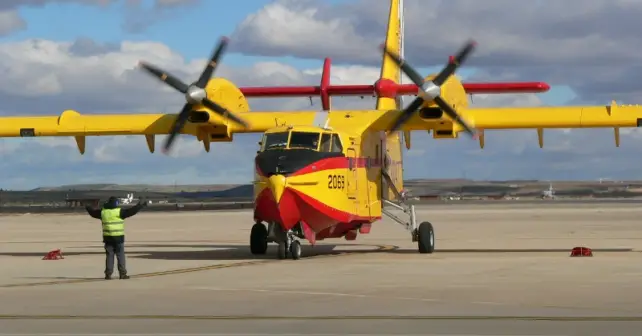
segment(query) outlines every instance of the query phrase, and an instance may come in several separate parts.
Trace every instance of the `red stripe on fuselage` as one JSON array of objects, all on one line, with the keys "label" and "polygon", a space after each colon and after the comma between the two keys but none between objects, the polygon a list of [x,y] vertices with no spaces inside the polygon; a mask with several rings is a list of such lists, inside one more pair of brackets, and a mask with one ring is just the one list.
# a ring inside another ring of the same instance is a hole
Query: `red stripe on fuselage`
[{"label": "red stripe on fuselage", "polygon": [[300,222],[305,222],[312,230],[316,234],[328,228],[340,225],[342,226],[342,231],[348,231],[355,228],[358,224],[367,223],[371,223],[381,218],[379,217],[368,217],[360,216],[336,209],[321,202],[306,194],[291,188],[286,188],[278,204],[275,202],[271,192],[266,187],[257,197],[255,204],[254,216],[256,220],[268,222],[277,222],[286,230],[291,229]]},{"label": "red stripe on fuselage", "polygon": [[356,168],[379,167],[381,164],[381,160],[377,160],[373,158],[363,157],[352,158],[344,157],[336,157],[330,158],[322,159],[311,164],[291,174],[291,176],[298,176],[320,171],[336,169],[347,169],[350,165],[349,161],[352,159]]}]

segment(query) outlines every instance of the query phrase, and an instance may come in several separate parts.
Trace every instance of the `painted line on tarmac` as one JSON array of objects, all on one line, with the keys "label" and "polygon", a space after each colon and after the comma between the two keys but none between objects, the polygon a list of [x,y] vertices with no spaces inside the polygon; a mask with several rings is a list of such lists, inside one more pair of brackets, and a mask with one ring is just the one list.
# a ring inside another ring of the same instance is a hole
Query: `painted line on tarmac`
[{"label": "painted line on tarmac", "polygon": [[[124,333],[118,333],[117,336],[273,336],[277,335],[282,336],[380,336],[386,334],[361,333],[357,334],[353,333],[278,333]],[[0,336],[71,336],[75,335],[80,336],[113,336],[116,334],[110,333],[44,333],[32,334],[24,333],[20,334],[10,333],[0,333]],[[488,336],[490,335],[474,334],[436,334],[432,333],[412,334],[407,334],[395,333],[389,335],[400,336]],[[544,335],[540,334],[534,335],[521,334],[518,336],[568,336],[566,335],[560,335],[548,334]]]},{"label": "painted line on tarmac", "polygon": [[[217,264],[197,267],[185,268],[163,271],[145,273],[130,275],[131,279],[146,278],[206,271],[219,269],[268,264],[279,262],[286,262],[289,260],[267,259],[245,261],[223,264]],[[301,262],[307,260],[319,259],[323,258],[349,256],[359,254],[383,252],[395,250],[400,247],[393,245],[378,245],[356,244],[351,244],[351,246],[373,246],[377,248],[373,250],[360,250],[314,255],[303,258],[295,262]],[[92,282],[107,281],[102,278],[82,278],[80,279],[71,279],[26,283],[19,283],[0,285],[0,288],[17,288],[46,286],[67,284],[88,283]]]},{"label": "painted line on tarmac", "polygon": [[303,320],[307,321],[324,320],[426,320],[445,321],[449,320],[466,321],[473,321],[477,320],[490,321],[543,321],[566,322],[642,322],[642,316],[552,316],[504,315],[471,315],[467,316],[461,315],[442,316],[438,315],[421,316],[371,315],[356,315],[348,316],[344,315],[330,316],[277,316],[231,315],[75,315],[69,314],[62,315],[36,314],[14,315],[7,315],[1,314],[0,320]]}]

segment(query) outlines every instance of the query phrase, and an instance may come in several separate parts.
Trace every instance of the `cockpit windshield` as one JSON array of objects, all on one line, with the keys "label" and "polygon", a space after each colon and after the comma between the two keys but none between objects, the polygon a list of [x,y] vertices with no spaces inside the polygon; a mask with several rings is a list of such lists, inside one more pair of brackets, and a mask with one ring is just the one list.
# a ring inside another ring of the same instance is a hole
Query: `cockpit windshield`
[{"label": "cockpit windshield", "polygon": [[312,132],[293,131],[289,132],[278,132],[265,134],[262,145],[262,150],[281,149],[306,149],[324,152],[342,152],[342,148],[340,139],[336,134],[328,133]]},{"label": "cockpit windshield", "polygon": [[300,132],[292,131],[290,139],[289,148],[297,148],[317,150],[319,141],[320,133],[316,132]]},{"label": "cockpit windshield", "polygon": [[277,149],[283,149],[287,147],[289,132],[279,132],[277,133],[270,133],[266,134],[263,142],[264,150]]}]

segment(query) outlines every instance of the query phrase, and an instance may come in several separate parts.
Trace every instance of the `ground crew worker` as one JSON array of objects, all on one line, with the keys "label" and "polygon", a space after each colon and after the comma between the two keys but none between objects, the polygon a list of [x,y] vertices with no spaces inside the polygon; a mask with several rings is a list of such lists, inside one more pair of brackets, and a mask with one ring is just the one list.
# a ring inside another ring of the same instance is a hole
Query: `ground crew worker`
[{"label": "ground crew worker", "polygon": [[128,279],[124,249],[125,236],[124,231],[124,220],[138,213],[147,203],[141,198],[136,206],[126,209],[120,208],[118,198],[111,196],[101,209],[95,209],[90,206],[86,206],[86,210],[91,217],[101,220],[103,233],[103,241],[106,254],[105,267],[105,279],[110,280],[113,272],[114,260],[114,255],[116,256],[119,275],[119,279]]}]

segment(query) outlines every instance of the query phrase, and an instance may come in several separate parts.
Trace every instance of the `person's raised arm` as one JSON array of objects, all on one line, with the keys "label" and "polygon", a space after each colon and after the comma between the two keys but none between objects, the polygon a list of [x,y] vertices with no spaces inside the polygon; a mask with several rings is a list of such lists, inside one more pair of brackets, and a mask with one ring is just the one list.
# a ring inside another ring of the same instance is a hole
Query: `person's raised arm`
[{"label": "person's raised arm", "polygon": [[147,205],[147,201],[142,198],[141,198],[138,203],[138,204],[131,208],[126,209],[122,208],[121,209],[120,217],[123,219],[134,216],[135,215],[143,208]]},{"label": "person's raised arm", "polygon": [[96,209],[89,205],[86,205],[85,208],[88,214],[92,217],[96,219],[101,219],[101,211],[100,209]]}]

